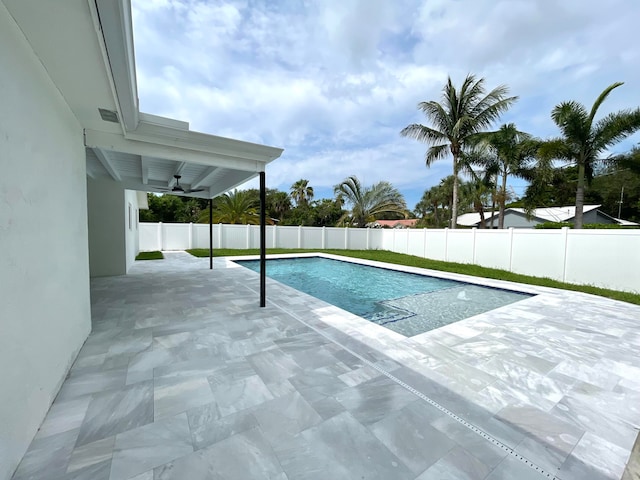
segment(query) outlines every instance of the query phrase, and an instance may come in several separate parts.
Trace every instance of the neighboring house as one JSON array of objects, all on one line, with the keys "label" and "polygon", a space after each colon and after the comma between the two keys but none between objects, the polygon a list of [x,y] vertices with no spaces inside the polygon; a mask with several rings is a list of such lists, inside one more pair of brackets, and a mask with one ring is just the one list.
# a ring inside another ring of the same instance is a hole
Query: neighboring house
[{"label": "neighboring house", "polygon": [[0,347],[0,480],[8,480],[28,447],[91,328],[89,286],[90,276],[125,275],[133,262],[138,249],[138,210],[144,206],[146,191],[170,191],[178,187],[204,198],[212,198],[264,172],[265,165],[281,155],[281,149],[190,131],[188,123],[139,112],[129,0],[1,0],[0,5],[0,161],[2,168],[0,178],[0,299],[2,306]]},{"label": "neighboring house", "polygon": [[414,228],[419,220],[417,219],[403,219],[401,220],[377,220],[373,222],[367,224],[367,227],[372,228]]},{"label": "neighboring house", "polygon": [[[528,217],[523,208],[509,208],[505,209],[504,228],[534,228],[536,225],[547,222],[563,222],[574,223],[576,206],[564,206],[560,207],[551,207],[534,209]],[[600,205],[585,205],[583,212],[583,220],[584,224],[604,224],[637,225],[633,222],[619,219],[610,216],[599,210]],[[458,225],[469,227],[479,227],[481,221],[479,213],[468,213],[458,217]],[[484,228],[491,228],[491,221],[493,216],[493,227],[498,228],[498,212],[485,212]]]}]

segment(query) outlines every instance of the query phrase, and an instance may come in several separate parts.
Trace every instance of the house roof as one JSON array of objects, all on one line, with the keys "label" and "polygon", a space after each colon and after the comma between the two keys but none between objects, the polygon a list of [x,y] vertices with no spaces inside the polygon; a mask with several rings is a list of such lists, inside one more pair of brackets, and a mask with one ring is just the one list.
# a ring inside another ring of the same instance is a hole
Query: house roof
[{"label": "house roof", "polygon": [[[548,207],[533,209],[529,216],[533,219],[543,222],[549,221],[552,222],[567,222],[575,217],[576,206],[562,206],[560,207]],[[458,225],[471,227],[476,226],[480,223],[480,214],[475,212],[464,214],[458,217]],[[525,209],[521,208],[512,207],[505,209],[505,214],[512,212],[522,215],[526,215]],[[584,205],[583,210],[584,214],[597,209],[602,205]],[[611,217],[610,218],[620,225],[636,225],[635,223]],[[491,220],[491,212],[485,212],[485,224]],[[498,212],[495,212],[494,214],[497,219]],[[606,215],[602,212],[599,213]]]},{"label": "house roof", "polygon": [[373,223],[383,227],[391,227],[389,228],[404,227],[408,228],[416,226],[418,219],[402,219],[400,220],[377,220]]},{"label": "house roof", "polygon": [[[531,212],[531,216],[547,221],[556,222],[565,222],[575,217],[576,207],[574,206],[562,206],[560,207],[554,207],[536,208]],[[583,213],[585,214],[600,207],[600,205],[583,205]],[[507,210],[510,210],[525,214],[525,210],[521,208],[510,208]]]},{"label": "house roof", "polygon": [[[479,224],[481,220],[480,213],[474,212],[470,213],[466,213],[461,215],[457,217],[457,224],[463,226],[471,227]],[[492,215],[491,212],[484,212],[485,222],[490,220]],[[495,212],[496,220],[499,212]]]},{"label": "house roof", "polygon": [[192,131],[187,122],[146,114],[139,111],[132,29],[130,0],[58,0],[51,2],[36,0],[2,0],[16,21],[33,50],[83,129],[87,154],[87,174],[92,177],[109,177],[132,190],[161,192],[172,188],[176,181],[173,175],[181,175],[180,184],[186,189],[199,189],[203,190],[189,195],[210,198],[247,181],[265,169],[266,165],[281,155],[283,149]]},{"label": "house roof", "polygon": [[639,223],[627,220],[620,219],[618,218],[612,217],[619,225],[626,226],[638,226],[640,225]]}]

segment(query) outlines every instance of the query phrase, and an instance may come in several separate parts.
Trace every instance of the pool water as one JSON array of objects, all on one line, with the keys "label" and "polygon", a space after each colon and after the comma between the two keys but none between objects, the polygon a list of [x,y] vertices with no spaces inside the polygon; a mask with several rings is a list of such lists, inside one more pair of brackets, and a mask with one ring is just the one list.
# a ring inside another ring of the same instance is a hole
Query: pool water
[{"label": "pool water", "polygon": [[[486,287],[450,280],[319,257],[306,257],[302,258],[272,259],[266,261],[266,275],[275,280],[406,336],[412,336],[530,297],[529,294]],[[259,260],[243,260],[236,263],[258,272]]]}]

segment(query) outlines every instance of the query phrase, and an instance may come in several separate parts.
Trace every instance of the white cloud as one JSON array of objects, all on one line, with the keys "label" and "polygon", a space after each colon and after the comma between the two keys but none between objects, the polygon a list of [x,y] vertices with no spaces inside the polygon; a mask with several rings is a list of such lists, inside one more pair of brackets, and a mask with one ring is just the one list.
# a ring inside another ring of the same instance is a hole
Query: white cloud
[{"label": "white cloud", "polygon": [[[418,101],[437,99],[448,74],[458,84],[469,71],[486,78],[488,88],[505,83],[520,100],[503,118],[536,135],[546,137],[558,132],[548,116],[555,103],[572,98],[590,105],[602,89],[617,80],[627,81],[603,106],[602,113],[640,105],[639,55],[635,41],[636,21],[640,16],[640,3],[635,0],[612,0],[606,4],[579,0],[393,0],[337,0],[294,2],[199,0],[133,0],[139,93],[142,110],[189,121],[193,129],[283,147],[286,153],[269,167],[269,186],[286,190],[298,178],[309,178],[311,185],[327,191],[348,175],[357,174],[365,184],[389,179],[401,190],[418,191],[438,182],[448,172],[447,161],[424,168],[425,146],[399,136],[399,131],[409,123],[426,121],[416,109]],[[407,199],[410,206],[418,199]]]}]

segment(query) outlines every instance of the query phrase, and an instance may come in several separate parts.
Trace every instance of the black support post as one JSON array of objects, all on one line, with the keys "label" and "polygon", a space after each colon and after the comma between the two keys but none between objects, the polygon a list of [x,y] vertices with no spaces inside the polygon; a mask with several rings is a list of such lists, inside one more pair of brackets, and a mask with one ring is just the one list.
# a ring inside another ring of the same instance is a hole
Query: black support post
[{"label": "black support post", "polygon": [[210,269],[213,269],[213,220],[212,211],[213,203],[212,198],[209,201],[209,259]]},{"label": "black support post", "polygon": [[260,307],[266,307],[266,176],[264,171],[259,173],[260,179]]}]

